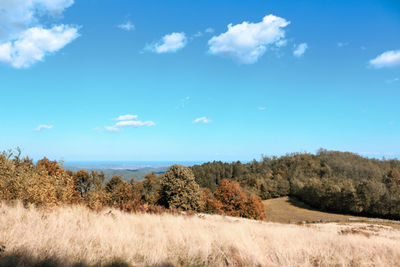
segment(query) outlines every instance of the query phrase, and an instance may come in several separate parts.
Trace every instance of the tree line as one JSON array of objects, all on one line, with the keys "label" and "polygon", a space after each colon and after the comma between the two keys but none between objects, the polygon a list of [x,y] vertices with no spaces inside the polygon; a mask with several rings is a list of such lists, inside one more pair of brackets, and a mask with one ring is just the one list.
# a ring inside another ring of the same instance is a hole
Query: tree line
[{"label": "tree line", "polygon": [[294,153],[279,157],[263,157],[261,161],[254,161],[244,164],[238,161],[233,163],[211,162],[191,167],[197,182],[200,186],[209,188],[214,193],[223,178],[238,182],[245,191],[258,196],[262,199],[266,199],[287,196],[295,197],[315,208],[334,212],[394,219],[400,219],[400,161],[395,159],[387,160],[369,159],[356,154],[347,152],[331,151],[320,149],[316,154],[302,153]]},{"label": "tree line", "polygon": [[0,200],[7,201],[21,201],[26,205],[33,204],[39,206],[48,206],[68,204],[76,204],[85,205],[94,210],[101,210],[108,206],[131,212],[160,213],[165,212],[178,213],[182,211],[187,212],[199,212],[235,216],[256,219],[265,219],[265,211],[260,198],[242,190],[238,182],[222,179],[214,192],[204,187],[199,186],[191,169],[180,165],[172,165],[163,175],[147,174],[144,180],[137,181],[133,178],[127,181],[120,176],[114,176],[106,182],[104,172],[81,170],[75,172],[63,169],[62,165],[55,161],[51,161],[46,158],[40,160],[35,164],[32,159],[20,157],[20,150],[16,153],[9,151],[0,154]]},{"label": "tree line", "polygon": [[400,220],[400,161],[395,159],[387,160],[369,159],[350,152],[329,151],[321,149],[316,154],[302,153],[294,153],[279,157],[263,157],[260,161],[254,160],[248,163],[235,162],[229,163],[216,161],[190,167],[173,165],[162,175],[148,174],[142,181],[127,181],[118,176],[114,176],[107,182],[103,172],[80,170],[75,172],[66,170],[57,162],[44,158],[35,164],[30,158],[21,158],[19,152],[4,152],[0,154],[0,199],[10,201],[17,200],[38,205],[83,204],[93,209],[101,209],[108,206],[136,212],[158,212],[179,210],[221,214],[258,219],[264,219],[265,213],[261,200],[285,196],[294,197],[318,209],[335,212]]}]

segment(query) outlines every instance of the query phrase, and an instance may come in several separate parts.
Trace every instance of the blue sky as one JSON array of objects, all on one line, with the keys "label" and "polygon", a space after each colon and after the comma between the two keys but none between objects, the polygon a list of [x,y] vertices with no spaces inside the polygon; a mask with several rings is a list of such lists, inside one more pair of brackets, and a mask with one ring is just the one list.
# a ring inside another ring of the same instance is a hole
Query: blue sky
[{"label": "blue sky", "polygon": [[385,1],[281,1],[212,1],[52,0],[7,0],[0,2],[0,151],[20,146],[25,154],[37,159],[44,157],[69,160],[250,160],[265,155],[280,155],[289,152],[314,152],[319,148],[356,152],[369,157],[399,157],[400,150],[400,3]]}]

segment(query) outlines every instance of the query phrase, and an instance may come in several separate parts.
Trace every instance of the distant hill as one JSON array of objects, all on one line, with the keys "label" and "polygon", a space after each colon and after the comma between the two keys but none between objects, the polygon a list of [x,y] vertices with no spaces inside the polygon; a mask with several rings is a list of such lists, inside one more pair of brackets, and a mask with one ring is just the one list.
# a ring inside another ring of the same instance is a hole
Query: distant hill
[{"label": "distant hill", "polygon": [[161,174],[165,172],[171,165],[175,164],[179,164],[185,166],[191,166],[195,164],[200,164],[203,162],[181,161],[79,161],[73,162],[66,162],[63,167],[68,170],[75,171],[84,169],[89,170],[104,171],[106,180],[108,180],[112,177],[116,175],[121,176],[124,180],[129,181],[132,177],[137,181],[144,179],[145,175],[153,172],[156,174]]},{"label": "distant hill", "polygon": [[146,167],[135,169],[126,169],[96,168],[97,167],[91,168],[85,168],[69,166],[64,167],[69,170],[76,171],[80,170],[81,169],[86,169],[90,171],[93,170],[100,172],[100,171],[104,171],[105,175],[105,179],[108,180],[112,178],[113,176],[117,175],[121,176],[124,180],[129,181],[130,181],[131,178],[135,178],[135,181],[139,181],[143,179],[148,173],[162,174],[169,168],[168,166],[162,167]]},{"label": "distant hill", "polygon": [[144,167],[146,168],[132,169],[108,169],[98,170],[100,171],[104,171],[106,179],[107,180],[116,175],[117,175],[121,176],[124,180],[128,181],[132,178],[135,178],[135,181],[143,180],[146,175],[146,174],[153,173],[153,172],[158,175],[158,174],[162,174],[169,168],[167,167],[154,167],[156,168],[150,167]]}]

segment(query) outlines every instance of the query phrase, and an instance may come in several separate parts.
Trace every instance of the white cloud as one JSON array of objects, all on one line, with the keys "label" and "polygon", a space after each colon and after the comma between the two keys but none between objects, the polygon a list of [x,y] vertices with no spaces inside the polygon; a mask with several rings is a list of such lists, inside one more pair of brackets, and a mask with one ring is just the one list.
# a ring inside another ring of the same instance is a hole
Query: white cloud
[{"label": "white cloud", "polygon": [[119,121],[132,120],[137,120],[138,116],[137,115],[133,115],[127,114],[126,115],[122,115],[115,119]]},{"label": "white cloud", "polygon": [[40,17],[44,15],[57,16],[61,15],[65,10],[67,8],[74,4],[74,0],[0,0],[0,28],[6,31],[11,34],[17,31],[21,31],[25,30],[33,24],[37,23]]},{"label": "white cloud", "polygon": [[28,67],[38,61],[42,61],[47,54],[57,51],[79,36],[77,27],[65,25],[60,25],[47,29],[40,25],[40,20],[46,16],[55,17],[60,17],[64,11],[74,3],[74,0],[0,0],[0,61],[7,63],[17,68]]},{"label": "white cloud", "polygon": [[170,53],[175,52],[185,47],[187,43],[187,38],[185,34],[186,33],[180,32],[181,33],[173,32],[175,33],[168,34],[163,37],[160,41],[154,44],[150,45],[147,46],[146,49],[158,53]]},{"label": "white cloud", "polygon": [[279,48],[279,47],[283,47],[287,45],[287,40],[286,39],[282,39],[278,41],[274,44]]},{"label": "white cloud", "polygon": [[266,110],[266,107],[258,107],[258,110],[262,111]]},{"label": "white cloud", "polygon": [[74,0],[0,0],[0,31],[4,33],[0,40],[6,41],[12,39],[17,35],[32,26],[38,24],[39,19],[46,15],[55,16],[59,16],[69,7],[74,4]]},{"label": "white cloud", "polygon": [[231,24],[228,25],[228,31],[217,36],[212,37],[208,42],[210,53],[216,55],[223,55],[232,57],[242,63],[249,64],[255,63],[265,52],[269,46],[273,45],[278,46],[282,46],[285,35],[284,28],[291,23],[283,18],[272,15],[266,15],[261,22],[257,23],[244,22],[240,24],[233,25]]},{"label": "white cloud", "polygon": [[132,120],[129,120],[125,121],[121,121],[115,124],[116,127],[132,126],[133,127],[149,126],[153,126],[156,124],[152,121],[146,121]]},{"label": "white cloud", "polygon": [[131,23],[133,22],[130,21],[126,21],[126,22],[119,25],[118,24],[118,28],[119,28],[126,31],[130,31],[135,29],[135,25]]},{"label": "white cloud", "polygon": [[195,123],[201,123],[199,122],[206,123],[210,123],[211,121],[211,120],[205,117],[201,117],[196,119],[192,122]]},{"label": "white cloud", "polygon": [[48,130],[53,128],[53,125],[39,125],[38,127],[34,129],[34,130],[38,132],[44,129],[47,129]]},{"label": "white cloud", "polygon": [[307,43],[302,43],[298,45],[294,48],[293,55],[297,57],[301,57],[306,51],[308,48],[308,47]]},{"label": "white cloud", "polygon": [[122,115],[117,118],[118,122],[115,125],[111,126],[106,126],[105,125],[104,130],[111,132],[116,132],[120,131],[123,127],[134,127],[134,128],[146,126],[153,126],[156,124],[152,121],[142,121],[138,120],[138,116],[136,115],[132,115],[126,114],[128,115]]},{"label": "white cloud", "polygon": [[13,67],[17,68],[28,67],[38,61],[42,61],[45,56],[59,50],[79,36],[77,29],[66,25],[59,25],[50,29],[46,29],[39,27],[30,28],[19,35],[18,38],[0,45],[0,61],[11,64]]},{"label": "white cloud", "polygon": [[393,67],[400,66],[400,50],[395,51],[391,50],[393,51],[387,51],[383,53],[375,58],[369,61],[370,65],[373,67],[378,68],[389,67]]}]

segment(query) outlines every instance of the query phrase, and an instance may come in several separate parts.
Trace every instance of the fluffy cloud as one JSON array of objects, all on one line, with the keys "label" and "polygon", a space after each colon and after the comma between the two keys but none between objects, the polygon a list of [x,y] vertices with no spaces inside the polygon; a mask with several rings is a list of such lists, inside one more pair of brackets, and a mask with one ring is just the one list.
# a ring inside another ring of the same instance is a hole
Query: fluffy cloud
[{"label": "fluffy cloud", "polygon": [[136,115],[132,115],[126,114],[128,115],[122,115],[117,118],[118,122],[114,125],[112,126],[106,126],[105,125],[104,130],[111,132],[116,132],[120,131],[123,127],[133,127],[135,128],[145,126],[153,126],[156,124],[152,121],[142,121],[138,120],[138,116]]},{"label": "fluffy cloud", "polygon": [[119,28],[126,31],[130,31],[135,29],[135,25],[131,23],[133,22],[130,21],[128,21],[126,22],[119,25],[118,24],[118,28]]},{"label": "fluffy cloud", "polygon": [[168,34],[163,37],[160,41],[154,44],[150,45],[149,44],[146,48],[151,51],[158,53],[168,53],[175,52],[185,47],[187,43],[187,38],[184,32],[179,33],[173,32],[175,33]]},{"label": "fluffy cloud", "polygon": [[369,62],[371,66],[376,68],[391,67],[400,66],[400,50],[396,50],[398,51],[387,51],[383,53],[375,58],[369,61]]},{"label": "fluffy cloud", "polygon": [[201,123],[199,122],[204,123],[210,123],[211,121],[211,120],[205,117],[201,117],[196,119],[192,122],[195,123]]},{"label": "fluffy cloud", "polygon": [[0,0],[0,61],[7,63],[16,68],[28,67],[38,61],[42,61],[46,55],[50,54],[59,50],[79,36],[77,27],[65,25],[60,25],[47,29],[39,24],[39,19],[45,16],[60,16],[69,7],[74,3],[74,0]]},{"label": "fluffy cloud", "polygon": [[25,31],[14,40],[4,43],[0,45],[0,61],[11,64],[13,67],[17,68],[28,67],[38,61],[42,61],[45,55],[56,52],[75,39],[79,36],[76,28],[65,25],[59,25],[50,29],[46,29],[39,27],[34,27]]},{"label": "fluffy cloud", "polygon": [[280,17],[272,15],[266,15],[261,22],[257,23],[244,22],[236,25],[228,24],[228,31],[217,36],[212,37],[208,42],[210,53],[216,55],[224,55],[232,57],[242,63],[249,64],[255,63],[265,52],[269,46],[274,45],[278,47],[285,43],[284,39],[285,37],[285,33],[284,29],[290,22]]},{"label": "fluffy cloud", "polygon": [[132,120],[129,120],[125,121],[121,121],[115,124],[116,127],[132,126],[133,127],[149,126],[153,126],[156,124],[152,121],[146,121]]},{"label": "fluffy cloud", "polygon": [[298,45],[294,48],[293,55],[297,57],[301,57],[306,51],[308,49],[308,45],[306,43],[302,43]]},{"label": "fluffy cloud", "polygon": [[64,11],[74,3],[74,0],[0,0],[0,28],[4,34],[2,40],[7,39],[11,39],[20,32],[24,31],[33,25],[38,23],[40,17],[44,15],[57,16],[61,15]]},{"label": "fluffy cloud", "polygon": [[137,120],[138,116],[137,115],[133,115],[127,114],[126,115],[122,115],[117,118],[115,119],[119,121],[133,120]]},{"label": "fluffy cloud", "polygon": [[39,132],[40,131],[44,129],[47,129],[48,130],[53,128],[53,125],[39,125],[36,129],[35,127],[35,131]]}]

